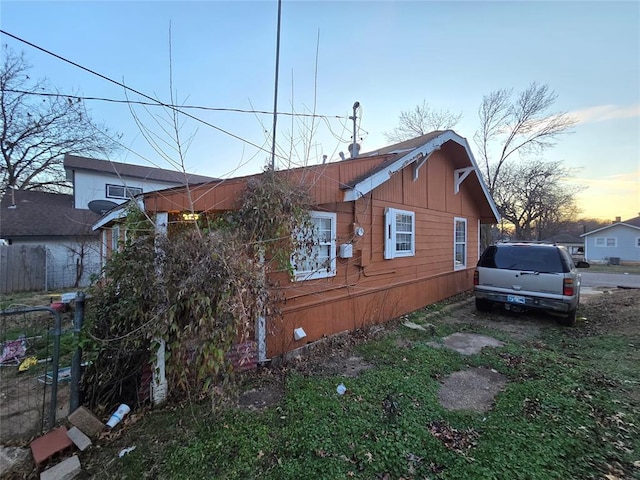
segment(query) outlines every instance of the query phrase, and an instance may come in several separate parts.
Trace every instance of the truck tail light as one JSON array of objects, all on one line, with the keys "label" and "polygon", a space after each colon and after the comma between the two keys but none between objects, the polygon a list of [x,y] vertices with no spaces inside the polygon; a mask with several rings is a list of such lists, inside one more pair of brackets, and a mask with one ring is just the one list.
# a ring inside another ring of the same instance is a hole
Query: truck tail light
[{"label": "truck tail light", "polygon": [[476,269],[476,271],[474,271],[474,275],[473,280],[474,286],[480,285],[479,284],[479,273]]},{"label": "truck tail light", "polygon": [[563,284],[563,295],[566,296],[573,296],[575,291],[574,286],[574,282],[572,278],[565,278]]}]

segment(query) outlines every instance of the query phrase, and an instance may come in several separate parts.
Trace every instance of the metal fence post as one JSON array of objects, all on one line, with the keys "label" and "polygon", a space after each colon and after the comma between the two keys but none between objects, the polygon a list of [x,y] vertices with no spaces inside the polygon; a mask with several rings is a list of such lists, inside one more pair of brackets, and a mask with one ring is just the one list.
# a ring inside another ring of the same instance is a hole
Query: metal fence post
[{"label": "metal fence post", "polygon": [[57,398],[58,381],[59,369],[60,349],[61,323],[61,317],[57,311],[47,308],[49,310],[55,315],[55,326],[53,331],[54,345],[52,363],[52,374],[51,397],[49,417],[49,428],[53,428],[56,420]]},{"label": "metal fence post", "polygon": [[75,311],[73,328],[74,338],[74,342],[76,346],[72,359],[71,369],[70,400],[70,407],[69,414],[73,413],[79,406],[79,385],[81,377],[81,365],[82,349],[79,343],[82,326],[84,320],[85,304],[85,296],[84,292],[80,291],[76,293],[75,302]]}]

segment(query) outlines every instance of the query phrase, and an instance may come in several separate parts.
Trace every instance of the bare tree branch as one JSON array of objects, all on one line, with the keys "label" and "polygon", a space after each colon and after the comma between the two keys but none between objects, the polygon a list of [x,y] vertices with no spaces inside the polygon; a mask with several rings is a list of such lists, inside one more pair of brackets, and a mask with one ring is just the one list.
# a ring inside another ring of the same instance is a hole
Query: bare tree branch
[{"label": "bare tree branch", "polygon": [[391,142],[400,142],[408,139],[417,137],[436,130],[444,130],[453,128],[462,118],[462,114],[455,114],[447,110],[436,110],[431,108],[424,99],[422,104],[416,106],[413,110],[401,111],[398,126],[392,130],[382,134]]},{"label": "bare tree branch", "polygon": [[30,67],[23,54],[16,54],[4,45],[3,60],[0,71],[0,173],[2,178],[0,188],[3,192],[8,185],[22,189],[58,191],[63,187],[67,187],[63,166],[64,154],[88,155],[95,154],[106,155],[117,147],[107,135],[104,127],[93,124],[83,102],[79,100],[60,96],[40,98],[30,94],[48,89],[46,80],[32,81],[28,74]]},{"label": "bare tree branch", "polygon": [[474,136],[474,140],[479,150],[479,156],[490,192],[493,194],[506,161],[516,152],[521,155],[532,154],[539,154],[555,145],[560,135],[567,133],[578,121],[565,113],[550,113],[549,110],[557,99],[557,94],[549,89],[549,85],[540,85],[534,82],[513,99],[513,90],[501,89],[484,96],[479,111],[480,127]]}]

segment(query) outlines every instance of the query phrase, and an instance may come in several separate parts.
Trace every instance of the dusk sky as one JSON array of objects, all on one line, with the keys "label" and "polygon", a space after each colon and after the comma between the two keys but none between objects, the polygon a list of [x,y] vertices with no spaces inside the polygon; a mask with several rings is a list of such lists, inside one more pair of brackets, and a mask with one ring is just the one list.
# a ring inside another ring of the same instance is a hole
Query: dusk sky
[{"label": "dusk sky", "polygon": [[[348,118],[355,100],[361,104],[358,136],[364,153],[389,144],[382,133],[395,127],[400,113],[426,100],[433,107],[464,115],[454,130],[468,139],[474,153],[478,152],[472,138],[479,125],[477,112],[483,96],[502,87],[520,91],[533,82],[547,84],[559,95],[553,111],[570,113],[580,121],[544,158],[563,161],[576,172],[576,181],[587,188],[578,198],[583,216],[608,219],[636,217],[640,211],[640,2],[471,2],[283,1],[278,111],[317,114],[322,117],[278,116],[278,167],[320,163],[323,155],[336,162],[351,140],[352,126]],[[1,29],[166,103],[170,103],[169,29],[171,25],[173,86],[176,103],[202,107],[268,111],[273,110],[277,4],[275,0],[254,2],[96,1],[69,2],[1,1]],[[261,171],[269,158],[272,117],[267,114],[184,109],[210,125],[183,118],[182,139],[191,141],[186,157],[186,167],[189,172],[223,178]],[[46,77],[60,92],[92,97],[126,100],[124,89],[3,34],[1,41],[15,51],[24,51],[32,66],[32,77]],[[119,134],[124,148],[110,160],[166,168],[174,167],[148,145],[127,104],[86,100],[93,119]],[[170,140],[162,133],[169,115],[158,107],[133,106],[134,113],[160,142]],[[166,145],[163,154],[176,158],[171,146]],[[144,100],[129,92],[128,100]],[[239,138],[223,133],[209,125],[223,129]]]}]

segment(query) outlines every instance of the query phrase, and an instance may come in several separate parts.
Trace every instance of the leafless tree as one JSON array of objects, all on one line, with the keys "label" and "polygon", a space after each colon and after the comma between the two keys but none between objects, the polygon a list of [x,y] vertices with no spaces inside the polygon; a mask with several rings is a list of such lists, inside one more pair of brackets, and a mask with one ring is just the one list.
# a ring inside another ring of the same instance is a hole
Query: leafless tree
[{"label": "leafless tree", "polygon": [[547,86],[534,83],[514,97],[513,90],[501,89],[484,96],[479,111],[480,128],[473,137],[479,150],[479,156],[490,193],[493,194],[499,181],[504,165],[517,152],[521,158],[527,154],[540,154],[547,149],[555,145],[559,136],[568,132],[577,123],[576,119],[563,112],[550,113],[558,95]]},{"label": "leafless tree", "polygon": [[422,104],[417,106],[412,110],[401,111],[398,124],[393,130],[383,133],[387,140],[391,142],[401,142],[408,139],[417,137],[436,130],[444,130],[453,128],[462,119],[462,114],[455,114],[447,110],[434,110],[424,99]]},{"label": "leafless tree", "polygon": [[4,45],[2,63],[0,71],[0,172],[2,179],[0,190],[4,191],[7,186],[27,190],[58,191],[67,185],[63,168],[64,153],[83,155],[99,154],[106,155],[115,148],[115,144],[106,134],[106,129],[93,123],[82,101],[55,94],[46,80],[32,80],[28,74],[31,67],[22,53],[17,54]]},{"label": "leafless tree", "polygon": [[540,240],[553,225],[575,218],[577,211],[575,200],[575,195],[581,187],[569,185],[567,181],[572,177],[572,172],[559,161],[551,161],[535,160],[533,161],[515,163],[511,162],[502,165],[501,174],[497,178],[493,195],[496,205],[504,220],[513,225],[514,229],[515,240]]}]

